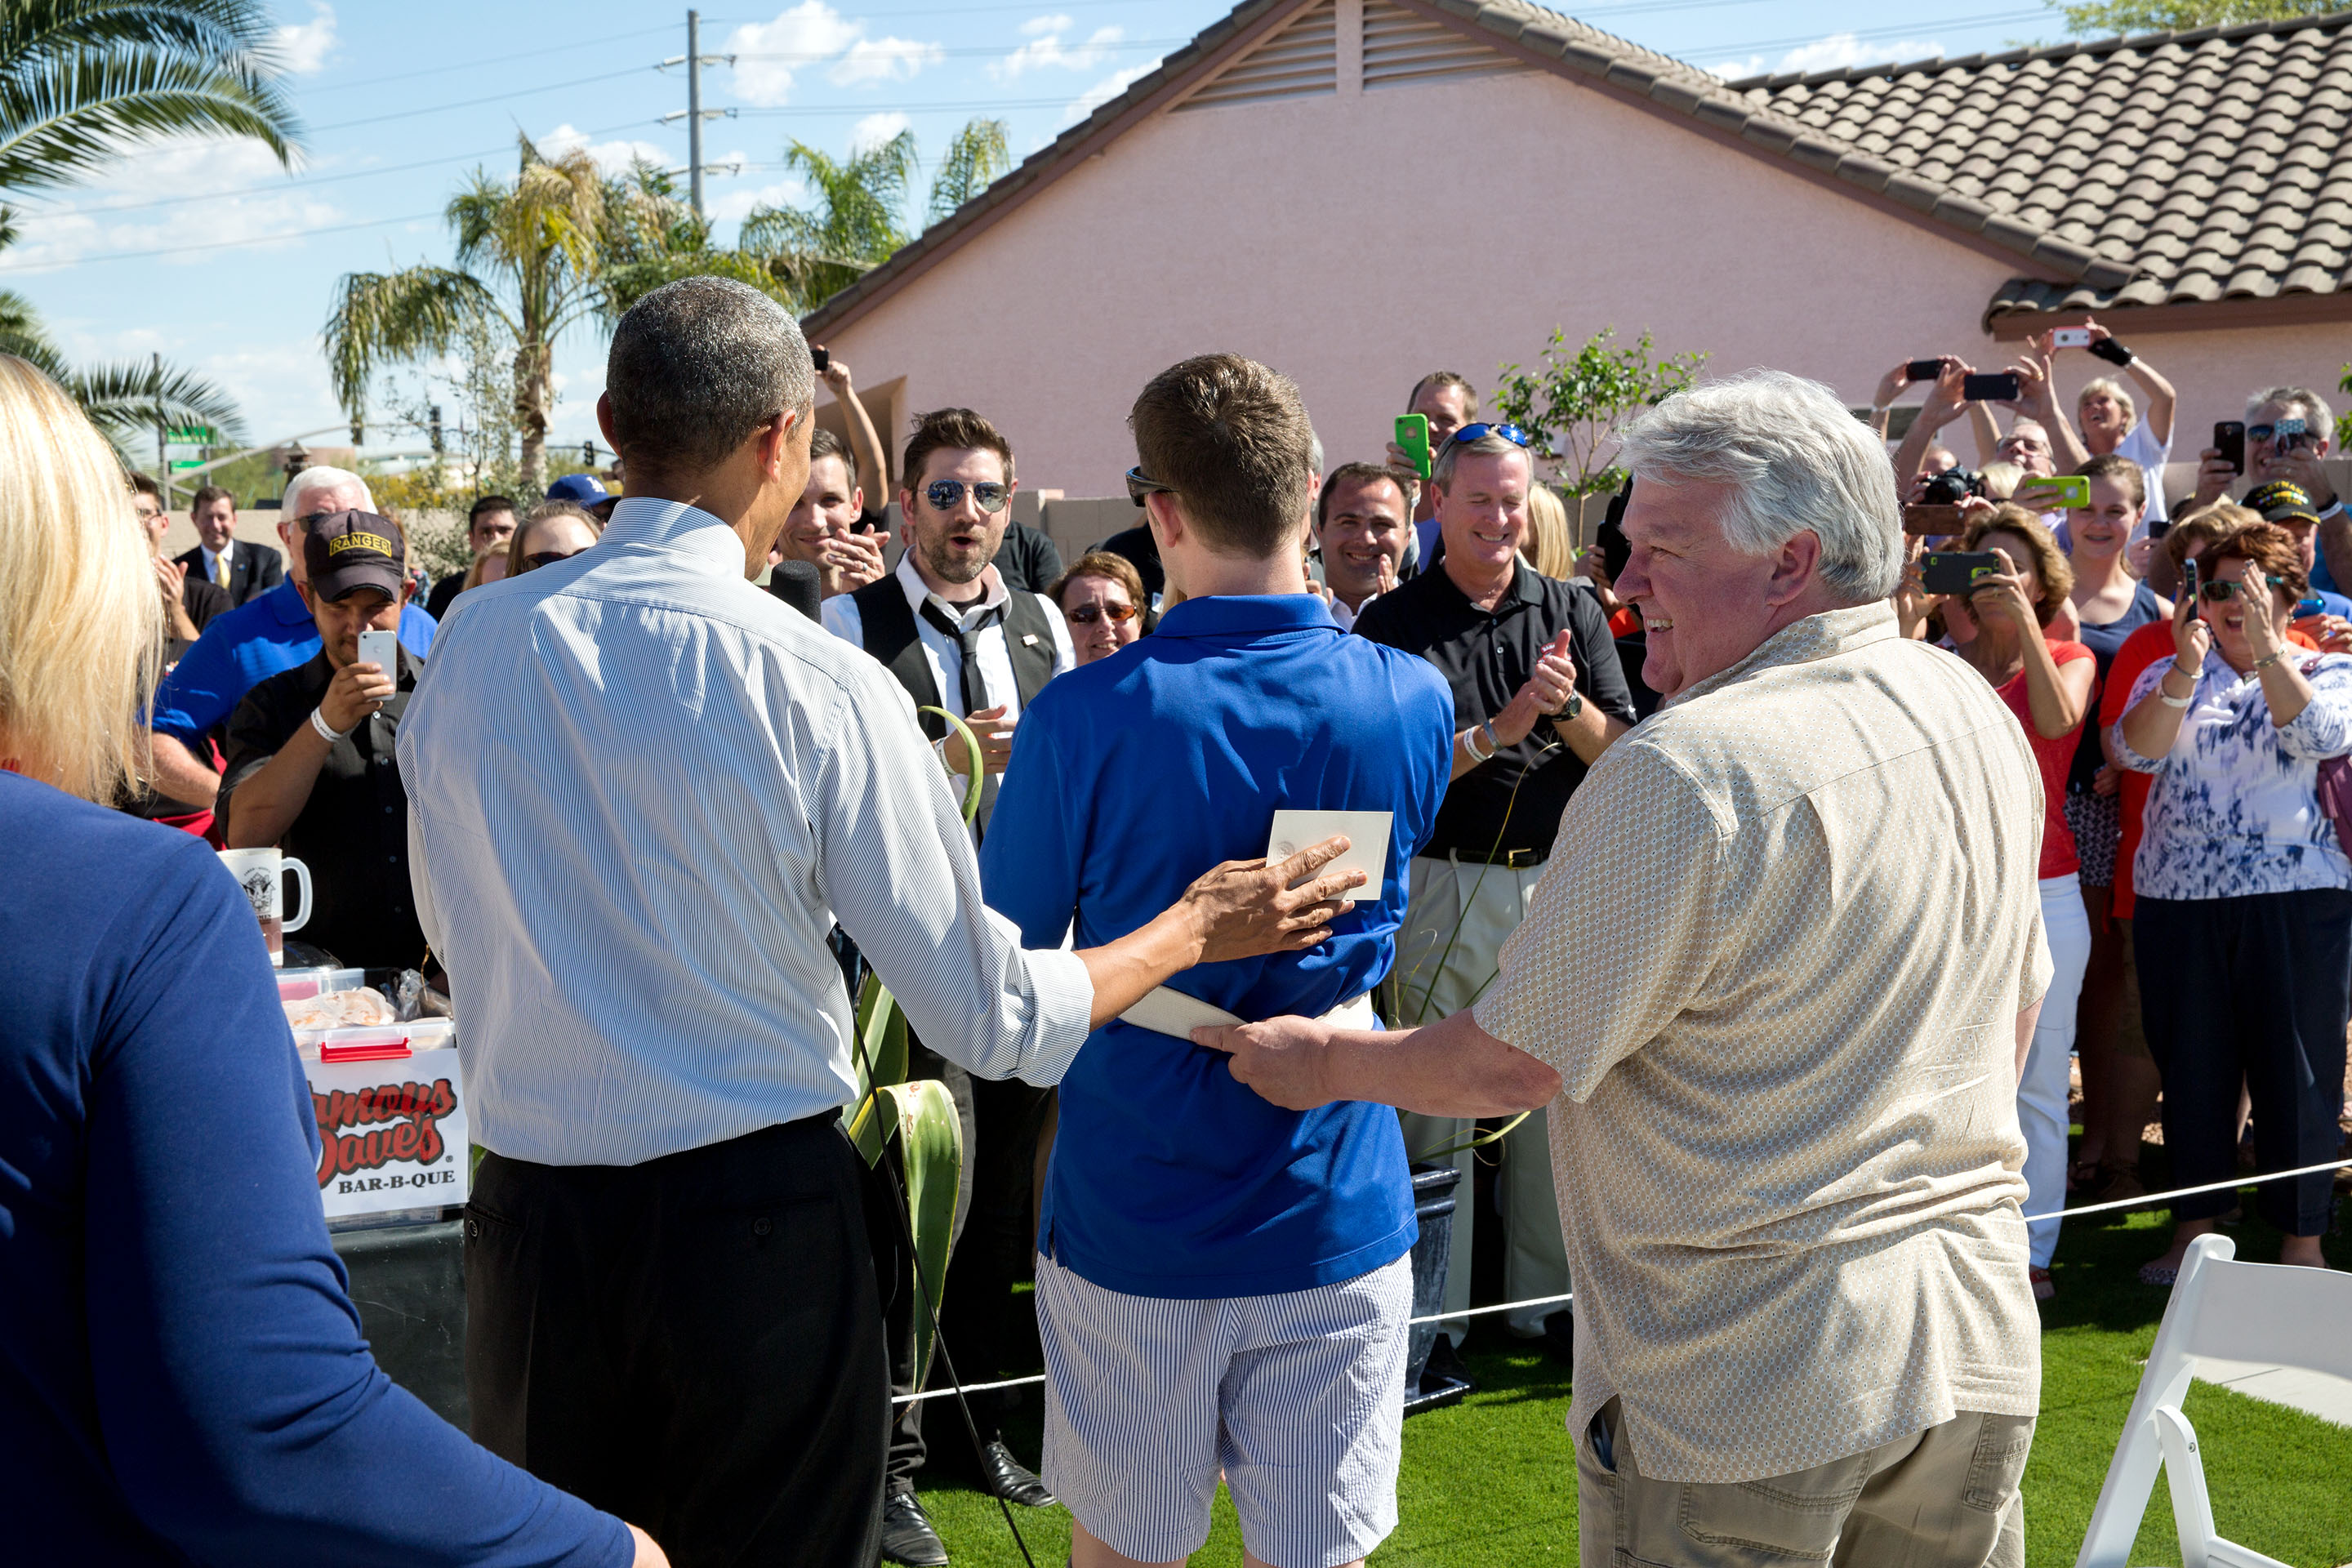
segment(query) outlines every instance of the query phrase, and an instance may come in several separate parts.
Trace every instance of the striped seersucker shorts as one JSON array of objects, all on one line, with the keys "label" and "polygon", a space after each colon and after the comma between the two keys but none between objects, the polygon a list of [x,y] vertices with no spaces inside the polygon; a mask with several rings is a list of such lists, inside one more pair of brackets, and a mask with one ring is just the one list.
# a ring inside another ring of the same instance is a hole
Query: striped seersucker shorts
[{"label": "striped seersucker shorts", "polygon": [[1090,1534],[1126,1556],[1151,1563],[1183,1559],[1205,1543],[1221,1468],[1250,1552],[1276,1568],[1333,1568],[1366,1555],[1394,1529],[1412,1275],[1409,1257],[1349,1279],[1291,1293],[1211,1300],[1171,1300],[1125,1295],[1096,1286],[1042,1256],[1036,1263],[1036,1294],[1047,1372],[1044,1478]]}]

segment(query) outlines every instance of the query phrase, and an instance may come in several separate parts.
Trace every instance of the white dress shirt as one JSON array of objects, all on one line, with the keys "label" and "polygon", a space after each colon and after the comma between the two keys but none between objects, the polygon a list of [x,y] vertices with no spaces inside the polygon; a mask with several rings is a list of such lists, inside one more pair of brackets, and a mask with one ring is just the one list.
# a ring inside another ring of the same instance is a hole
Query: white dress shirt
[{"label": "white dress shirt", "polygon": [[818,1113],[853,1100],[852,1006],[825,937],[836,918],[871,960],[927,1044],[978,1074],[1055,1083],[1087,1037],[1093,993],[1083,964],[1069,952],[1024,952],[1013,924],[983,906],[973,851],[946,777],[930,759],[905,691],[885,668],[744,579],[742,542],[720,520],[682,502],[623,499],[598,544],[575,559],[469,592],[446,620],[401,728],[398,756],[409,798],[412,875],[425,933],[450,970],[475,1139],[504,1155],[548,1163],[630,1165]]},{"label": "white dress shirt", "polygon": [[[987,587],[982,598],[960,605],[938,597],[923,582],[909,554],[902,556],[893,576],[905,592],[941,706],[960,717],[966,716],[961,686],[961,652],[956,641],[922,615],[927,600],[961,625],[979,614],[1006,603],[1010,595],[994,566],[986,567],[982,579]],[[1018,719],[1021,704],[1003,620],[980,631],[976,647],[981,671],[992,705],[1003,704],[1007,719]],[[841,594],[823,601],[823,625],[839,637],[863,648],[862,615],[852,595]],[[1076,666],[1075,650],[1064,616],[1043,595],[1032,595],[1045,608],[1055,644],[1055,675],[1064,674]]]},{"label": "white dress shirt", "polygon": [[215,584],[226,588],[236,542],[233,538],[216,553],[209,548],[199,545],[206,569],[207,579]]}]

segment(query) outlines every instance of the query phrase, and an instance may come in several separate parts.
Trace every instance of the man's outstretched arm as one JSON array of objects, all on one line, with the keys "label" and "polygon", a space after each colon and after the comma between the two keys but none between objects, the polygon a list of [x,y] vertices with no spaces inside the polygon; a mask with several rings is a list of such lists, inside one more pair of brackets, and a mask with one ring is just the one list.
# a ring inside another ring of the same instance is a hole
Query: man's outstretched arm
[{"label": "man's outstretched arm", "polygon": [[1336,1029],[1313,1020],[1290,1016],[1261,1023],[1199,1028],[1192,1034],[1196,1044],[1228,1053],[1234,1077],[1276,1105],[1300,1111],[1339,1101],[1367,1101],[1444,1118],[1513,1114],[1546,1105],[1561,1090],[1561,1076],[1550,1067],[1487,1033],[1466,1008],[1432,1026],[1395,1032]]}]

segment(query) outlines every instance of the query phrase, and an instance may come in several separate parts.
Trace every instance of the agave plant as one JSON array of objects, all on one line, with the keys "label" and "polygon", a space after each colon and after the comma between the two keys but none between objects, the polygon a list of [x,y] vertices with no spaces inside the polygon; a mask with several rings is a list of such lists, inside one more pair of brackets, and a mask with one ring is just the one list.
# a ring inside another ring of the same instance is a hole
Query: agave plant
[{"label": "agave plant", "polygon": [[[868,973],[857,1002],[854,1043],[859,1093],[847,1131],[869,1167],[877,1163],[893,1136],[899,1141],[898,1168],[905,1189],[905,1207],[913,1245],[918,1305],[916,1319],[918,1385],[929,1365],[953,1235],[954,1214],[965,1154],[959,1112],[948,1088],[937,1079],[906,1081],[909,1058],[908,1027],[903,1014],[877,974]],[[981,746],[962,720],[934,706],[921,710],[938,714],[962,734],[971,763],[961,810],[967,827],[976,815],[982,793]]]}]

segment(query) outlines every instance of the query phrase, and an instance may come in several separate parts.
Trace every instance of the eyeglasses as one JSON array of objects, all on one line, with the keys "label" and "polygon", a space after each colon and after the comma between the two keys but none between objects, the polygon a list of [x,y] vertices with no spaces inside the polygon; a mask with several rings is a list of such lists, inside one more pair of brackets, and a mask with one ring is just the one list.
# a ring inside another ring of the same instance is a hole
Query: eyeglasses
[{"label": "eyeglasses", "polygon": [[526,566],[534,569],[549,566],[572,558],[583,551],[546,551],[531,552],[523,557]]},{"label": "eyeglasses", "polygon": [[2223,579],[2210,579],[2200,584],[2200,597],[2211,603],[2225,603],[2240,595],[2244,587],[2241,581]]},{"label": "eyeglasses", "polygon": [[[923,492],[928,502],[935,510],[944,511],[954,510],[961,501],[968,488],[963,481],[943,479],[930,482]],[[996,481],[972,483],[969,488],[975,504],[982,513],[992,515],[1003,510],[1009,500],[1007,484]]]},{"label": "eyeglasses", "polygon": [[1141,509],[1146,503],[1146,497],[1152,492],[1175,494],[1174,488],[1147,477],[1139,466],[1127,470],[1124,476],[1130,499],[1135,506]]},{"label": "eyeglasses", "polygon": [[1090,626],[1107,617],[1113,625],[1122,625],[1137,616],[1139,612],[1133,604],[1105,604],[1091,603],[1066,611],[1067,619],[1074,624]]},{"label": "eyeglasses", "polygon": [[1458,427],[1448,439],[1451,445],[1466,445],[1494,436],[1522,447],[1531,446],[1531,438],[1526,431],[1512,424],[1475,423]]}]

